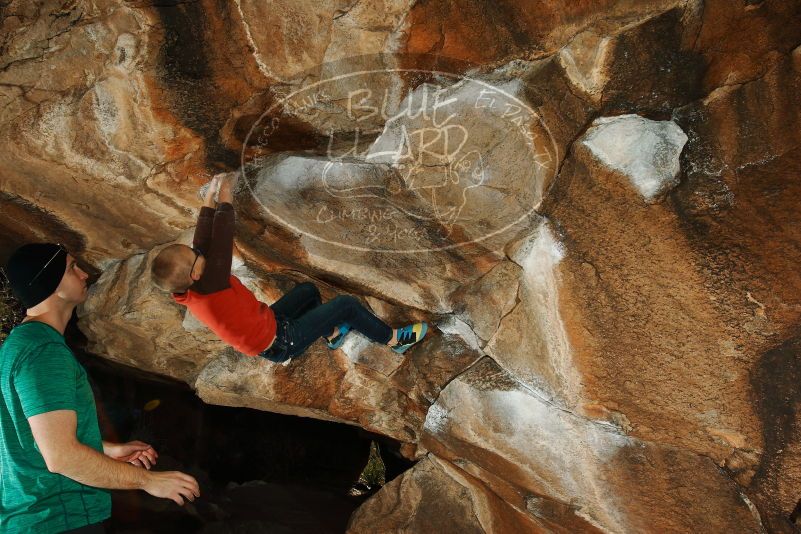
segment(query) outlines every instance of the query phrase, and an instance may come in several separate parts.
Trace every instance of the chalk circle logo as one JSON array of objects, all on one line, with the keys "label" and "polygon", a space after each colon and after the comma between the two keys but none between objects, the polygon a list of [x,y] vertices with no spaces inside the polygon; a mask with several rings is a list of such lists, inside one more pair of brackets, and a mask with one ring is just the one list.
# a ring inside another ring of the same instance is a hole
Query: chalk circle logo
[{"label": "chalk circle logo", "polygon": [[525,84],[513,78],[492,83],[483,78],[439,70],[395,67],[364,68],[364,61],[355,68],[318,68],[311,82],[274,89],[271,103],[250,128],[242,149],[242,172],[254,198],[275,222],[306,237],[305,245],[317,243],[356,253],[422,253],[481,244],[483,249],[502,247],[512,231],[529,220],[557,169],[558,153],[553,137],[535,109],[524,100]]}]

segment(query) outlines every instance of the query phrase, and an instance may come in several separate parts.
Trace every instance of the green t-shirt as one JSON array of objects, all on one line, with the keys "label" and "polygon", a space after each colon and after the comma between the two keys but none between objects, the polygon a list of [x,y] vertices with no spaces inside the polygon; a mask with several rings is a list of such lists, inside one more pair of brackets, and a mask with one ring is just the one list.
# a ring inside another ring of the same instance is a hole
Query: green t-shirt
[{"label": "green t-shirt", "polygon": [[111,514],[111,499],[108,491],[84,485],[60,474],[49,472],[34,439],[27,417],[56,410],[74,410],[77,416],[77,438],[81,443],[103,452],[94,399],[85,370],[77,361],[60,333],[42,322],[26,322],[16,327],[0,348],[0,532],[54,533],[77,528],[105,520]]}]

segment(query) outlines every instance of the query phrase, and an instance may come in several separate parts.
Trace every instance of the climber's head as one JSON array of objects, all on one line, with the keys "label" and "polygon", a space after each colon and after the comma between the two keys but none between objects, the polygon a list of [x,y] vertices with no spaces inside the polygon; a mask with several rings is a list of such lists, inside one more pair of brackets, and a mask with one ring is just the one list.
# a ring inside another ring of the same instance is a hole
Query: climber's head
[{"label": "climber's head", "polygon": [[199,250],[180,244],[174,244],[166,247],[160,251],[152,263],[151,274],[154,283],[163,290],[178,293],[185,292],[193,283],[201,278],[205,267],[205,258]]}]

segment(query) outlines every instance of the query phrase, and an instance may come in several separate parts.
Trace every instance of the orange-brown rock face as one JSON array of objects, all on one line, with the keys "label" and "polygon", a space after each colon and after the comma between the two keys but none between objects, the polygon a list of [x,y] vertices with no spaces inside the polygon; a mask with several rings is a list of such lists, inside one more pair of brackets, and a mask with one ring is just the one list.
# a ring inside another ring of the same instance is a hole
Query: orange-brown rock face
[{"label": "orange-brown rock face", "polygon": [[[367,501],[351,520],[350,532],[793,532],[792,513],[801,499],[801,388],[801,220],[801,1],[656,0],[611,2],[442,0],[322,1],[12,1],[0,8],[0,260],[24,240],[64,242],[100,274],[78,316],[93,353],[187,382],[204,401],[343,422],[394,438],[417,464]],[[267,304],[299,282],[315,281],[326,299],[351,292],[393,326],[420,319],[433,324],[428,339],[401,357],[353,332],[336,352],[319,343],[285,366],[243,356],[229,347],[149,282],[148,269],[160,245],[190,238],[199,203],[197,191],[214,173],[241,173],[236,196],[237,228],[234,273]]]},{"label": "orange-brown rock face", "polygon": [[542,57],[555,53],[576,34],[590,26],[601,25],[607,32],[628,22],[640,21],[682,3],[669,0],[646,2],[627,1],[619,2],[605,0],[598,2],[578,1],[574,2],[527,0],[518,2],[507,0],[489,3],[478,0],[443,0],[417,3],[409,13],[408,52],[434,54],[480,63],[493,62],[520,57]]}]

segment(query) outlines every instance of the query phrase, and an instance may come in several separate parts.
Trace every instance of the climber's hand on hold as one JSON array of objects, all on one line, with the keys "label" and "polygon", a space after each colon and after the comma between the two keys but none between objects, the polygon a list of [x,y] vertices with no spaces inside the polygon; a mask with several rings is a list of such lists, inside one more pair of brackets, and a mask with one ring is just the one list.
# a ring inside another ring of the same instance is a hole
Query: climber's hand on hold
[{"label": "climber's hand on hold", "polygon": [[234,182],[236,181],[236,177],[235,173],[220,179],[218,201],[221,203],[225,202],[232,203],[233,199],[233,193],[232,193]]},{"label": "climber's hand on hold", "polygon": [[214,199],[220,185],[220,181],[219,177],[214,177],[211,181],[207,190],[204,200],[204,206],[212,208],[216,207]]}]

